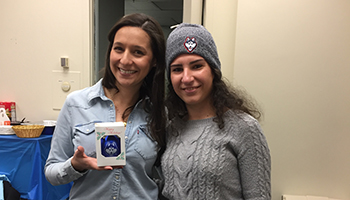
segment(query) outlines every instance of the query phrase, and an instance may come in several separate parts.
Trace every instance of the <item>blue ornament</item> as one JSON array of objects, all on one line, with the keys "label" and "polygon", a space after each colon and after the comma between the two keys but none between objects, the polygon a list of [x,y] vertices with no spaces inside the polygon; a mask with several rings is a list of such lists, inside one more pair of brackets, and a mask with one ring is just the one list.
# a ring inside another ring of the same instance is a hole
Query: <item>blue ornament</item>
[{"label": "blue ornament", "polygon": [[114,135],[109,135],[102,138],[101,139],[101,151],[103,156],[108,157],[114,157],[118,156],[121,152],[120,148],[121,146],[120,142],[120,138]]}]

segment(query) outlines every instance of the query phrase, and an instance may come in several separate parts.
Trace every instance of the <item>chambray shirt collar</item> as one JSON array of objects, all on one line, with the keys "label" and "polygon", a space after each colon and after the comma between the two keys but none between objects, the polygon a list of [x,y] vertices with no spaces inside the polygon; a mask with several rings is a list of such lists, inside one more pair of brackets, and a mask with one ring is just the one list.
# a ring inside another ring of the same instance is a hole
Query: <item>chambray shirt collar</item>
[{"label": "chambray shirt collar", "polygon": [[89,104],[96,98],[101,98],[103,100],[108,100],[108,99],[105,94],[102,84],[102,77],[96,84],[92,86],[90,92],[88,93],[87,100]]},{"label": "chambray shirt collar", "polygon": [[[102,77],[96,84],[91,87],[91,91],[88,93],[87,100],[88,104],[92,103],[92,101],[96,98],[101,98],[103,100],[109,100],[109,99],[105,94],[102,84]],[[142,100],[142,99],[137,102],[136,106],[137,108],[139,103],[140,104]],[[144,99],[149,102],[150,100],[149,96]]]}]

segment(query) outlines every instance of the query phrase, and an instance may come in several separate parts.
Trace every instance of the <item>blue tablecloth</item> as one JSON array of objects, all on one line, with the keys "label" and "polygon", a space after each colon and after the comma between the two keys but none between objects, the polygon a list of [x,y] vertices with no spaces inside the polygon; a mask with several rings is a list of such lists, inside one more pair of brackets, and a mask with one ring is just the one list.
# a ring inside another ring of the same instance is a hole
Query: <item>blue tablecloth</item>
[{"label": "blue tablecloth", "polygon": [[21,193],[21,198],[33,200],[63,200],[67,198],[72,184],[69,184],[57,186],[52,186],[46,179],[44,173],[44,167],[50,148],[52,135],[42,135],[37,138],[20,138],[15,135],[0,135],[0,174],[6,175],[11,182],[12,186]]}]

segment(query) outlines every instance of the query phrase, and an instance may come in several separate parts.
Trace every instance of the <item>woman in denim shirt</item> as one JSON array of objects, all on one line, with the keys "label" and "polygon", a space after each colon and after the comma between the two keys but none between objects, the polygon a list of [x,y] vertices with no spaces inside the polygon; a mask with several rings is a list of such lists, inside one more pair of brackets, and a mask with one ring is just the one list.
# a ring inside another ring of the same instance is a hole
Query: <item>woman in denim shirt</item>
[{"label": "woman in denim shirt", "polygon": [[[45,176],[52,185],[59,185],[74,182],[69,195],[69,199],[110,199],[153,200],[158,198],[158,188],[152,173],[152,169],[155,165],[158,151],[165,146],[164,138],[165,120],[165,114],[163,102],[164,92],[165,48],[165,39],[160,25],[152,18],[143,14],[132,14],[123,17],[115,24],[108,35],[109,45],[105,66],[105,73],[103,78],[94,85],[79,91],[72,92],[67,98],[59,115],[52,141],[51,149],[45,167]],[[99,122],[115,122],[117,121],[127,122],[125,131],[126,163],[124,167],[113,166],[97,167],[94,123]]]}]

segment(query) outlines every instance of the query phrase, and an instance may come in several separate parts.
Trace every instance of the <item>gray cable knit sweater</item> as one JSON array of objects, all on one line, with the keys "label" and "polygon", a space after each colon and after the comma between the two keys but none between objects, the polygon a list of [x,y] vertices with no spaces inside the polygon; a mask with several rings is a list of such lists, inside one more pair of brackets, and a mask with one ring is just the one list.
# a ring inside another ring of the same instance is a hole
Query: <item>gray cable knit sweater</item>
[{"label": "gray cable knit sweater", "polygon": [[217,123],[213,122],[213,118],[183,122],[172,122],[175,128],[168,128],[167,148],[162,158],[162,169],[165,180],[163,195],[171,200],[215,200],[213,199],[221,200],[230,199],[239,200],[243,199],[258,200],[267,200],[271,199],[270,174],[271,168],[270,159],[270,155],[267,142],[257,121],[249,115],[241,112],[234,112],[230,110],[224,114],[225,126],[222,130],[219,129]]}]

